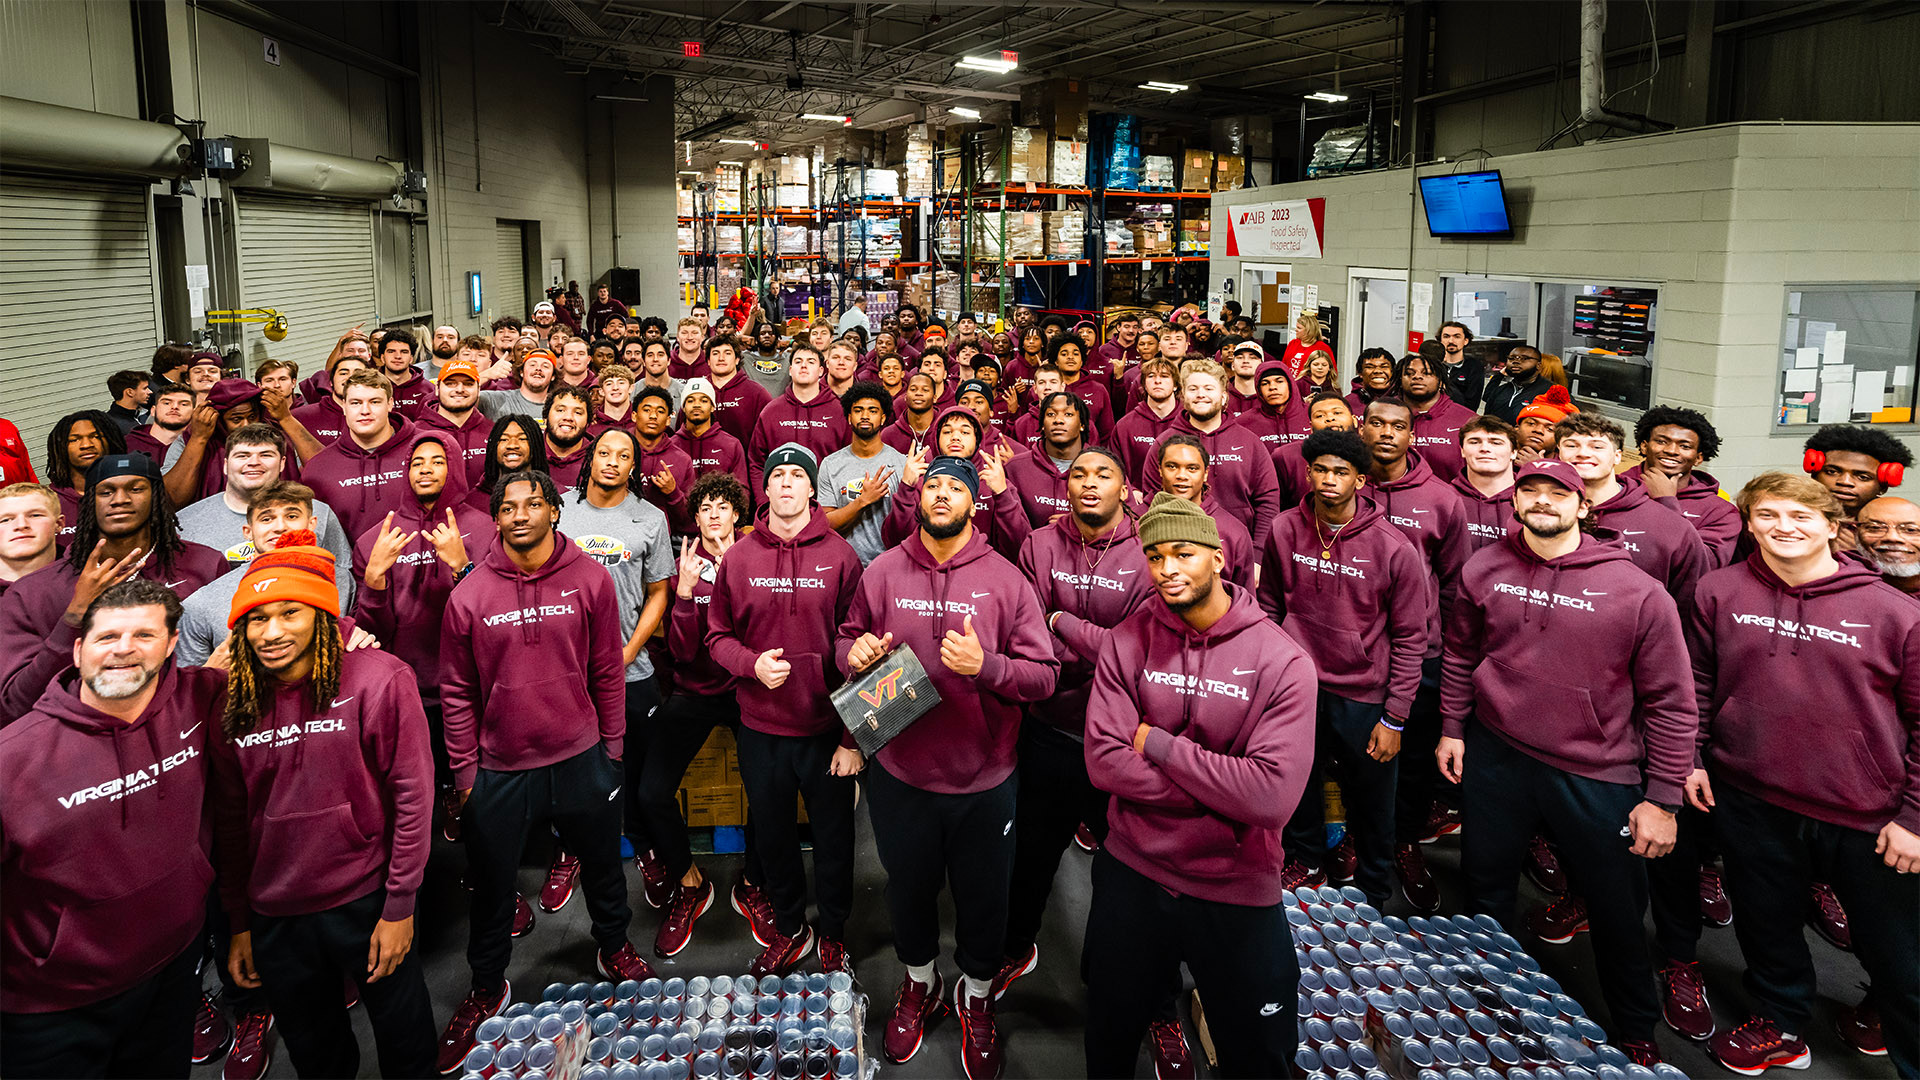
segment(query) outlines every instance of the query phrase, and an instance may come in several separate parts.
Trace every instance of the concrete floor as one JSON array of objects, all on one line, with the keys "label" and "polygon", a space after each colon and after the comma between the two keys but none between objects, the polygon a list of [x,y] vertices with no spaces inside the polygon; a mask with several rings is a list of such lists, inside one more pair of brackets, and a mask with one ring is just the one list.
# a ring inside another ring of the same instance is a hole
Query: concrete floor
[{"label": "concrete floor", "polygon": [[[1084,1075],[1078,959],[1090,892],[1087,854],[1072,846],[1056,883],[1050,920],[1041,935],[1039,968],[1009,991],[999,1008],[1010,1077],[1070,1077]],[[466,895],[457,882],[465,859],[462,849],[439,840],[420,902],[416,947],[424,955],[438,1023],[444,1023],[469,986],[465,961]],[[848,942],[862,986],[872,998],[869,1038],[877,1053],[878,1032],[903,972],[891,949],[883,892],[885,877],[876,857],[866,816],[861,814],[854,917]],[[535,999],[548,982],[593,979],[593,950],[584,902],[577,894],[558,914],[539,913],[534,932],[516,941],[509,975],[516,999]],[[1805,1034],[1814,1052],[1807,1078],[1892,1077],[1887,1059],[1862,1057],[1847,1049],[1829,1027],[1835,1006],[1857,1002],[1864,976],[1856,960],[1809,933],[1821,983],[1815,1030]],[[674,961],[653,961],[663,977],[741,973],[758,950],[743,920],[725,904],[725,891],[742,864],[737,856],[703,856],[698,861],[721,889],[720,901],[700,922],[693,941]],[[1744,1018],[1738,981],[1743,966],[1731,928],[1706,931],[1700,953],[1715,1014],[1724,1028]],[[1564,946],[1542,945],[1520,933],[1544,967],[1605,1024],[1607,1019],[1593,976],[1593,957],[1585,934]],[[959,1078],[958,1028],[949,1016],[935,1024],[919,1054],[905,1066],[881,1065],[885,1075],[906,1078]],[[1692,1078],[1733,1077],[1697,1047],[1662,1027],[1659,1040],[1668,1059]],[[1447,838],[1426,848],[1444,893],[1444,911],[1459,909],[1458,838]],[[643,902],[637,870],[629,868],[635,914],[633,941],[648,960],[660,915]],[[521,873],[522,886],[531,901],[544,880],[545,852],[530,845],[529,863]],[[379,1075],[363,1008],[354,1010],[363,1053],[361,1076]],[[295,1072],[283,1053],[276,1052],[269,1077],[294,1077]],[[219,1076],[219,1062],[194,1070],[199,1079]],[[949,949],[940,966],[949,980],[956,975]],[[1151,1077],[1151,1065],[1142,1053],[1138,1076]],[[1522,881],[1523,898],[1540,899],[1530,883]],[[1411,914],[1398,897],[1387,913]]]}]

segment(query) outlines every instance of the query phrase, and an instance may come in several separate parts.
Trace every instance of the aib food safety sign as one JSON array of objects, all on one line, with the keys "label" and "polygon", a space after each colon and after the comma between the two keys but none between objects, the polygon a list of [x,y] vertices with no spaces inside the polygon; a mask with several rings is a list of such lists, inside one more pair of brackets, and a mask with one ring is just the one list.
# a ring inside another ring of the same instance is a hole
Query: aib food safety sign
[{"label": "aib food safety sign", "polygon": [[1246,204],[1227,208],[1227,233],[1225,254],[1230,257],[1264,257],[1321,258],[1323,249],[1325,198]]}]

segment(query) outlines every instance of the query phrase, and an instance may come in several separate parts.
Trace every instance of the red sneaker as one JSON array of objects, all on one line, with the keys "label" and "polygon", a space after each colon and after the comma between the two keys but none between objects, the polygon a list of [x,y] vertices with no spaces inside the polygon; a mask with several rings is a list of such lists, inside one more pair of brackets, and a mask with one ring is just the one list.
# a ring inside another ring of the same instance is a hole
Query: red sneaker
[{"label": "red sneaker", "polygon": [[1699,876],[1699,892],[1702,921],[1708,925],[1715,927],[1725,927],[1732,922],[1731,902],[1725,891],[1721,870],[1712,866],[1701,866]]},{"label": "red sneaker", "polygon": [[768,975],[783,976],[790,972],[813,948],[815,937],[812,928],[803,925],[799,934],[791,937],[775,932],[770,942],[756,959],[749,966],[749,973],[758,979]]},{"label": "red sneaker", "polygon": [[359,986],[349,977],[345,982],[344,993],[345,1007],[350,1010],[358,1006],[360,1002]]},{"label": "red sneaker", "polygon": [[1697,960],[1689,963],[1669,962],[1657,975],[1661,986],[1663,1003],[1662,1008],[1664,1020],[1674,1031],[1693,1041],[1702,1042],[1713,1036],[1715,1025]]},{"label": "red sneaker", "polygon": [[534,928],[536,920],[532,907],[526,901],[523,895],[516,892],[515,899],[515,912],[510,937],[517,938],[524,936]]},{"label": "red sneaker", "polygon": [[504,980],[497,994],[488,994],[471,989],[456,1010],[440,1040],[437,1058],[437,1069],[440,1074],[445,1075],[460,1071],[467,1055],[474,1045],[475,1031],[481,1022],[503,1011],[510,999],[510,983]]},{"label": "red sneaker", "polygon": [[1461,820],[1459,812],[1451,809],[1436,800],[1430,807],[1421,843],[1431,843],[1443,836],[1455,834],[1461,831]]},{"label": "red sneaker", "polygon": [[1835,1027],[1843,1042],[1860,1054],[1871,1056],[1887,1056],[1888,1052],[1881,1026],[1881,1018],[1869,994],[1857,1007],[1841,1007],[1836,1014]]},{"label": "red sneaker", "polygon": [[1190,1049],[1181,1023],[1177,1018],[1172,1020],[1158,1020],[1150,1024],[1148,1034],[1150,1052],[1157,1080],[1186,1080],[1196,1075]]},{"label": "red sneaker", "polygon": [[1436,884],[1426,865],[1420,844],[1397,844],[1396,849],[1396,867],[1403,894],[1410,906],[1422,913],[1430,914],[1439,910],[1441,898]]},{"label": "red sneaker", "polygon": [[1753,1017],[1738,1027],[1713,1039],[1710,1044],[1711,1055],[1724,1067],[1744,1075],[1758,1075],[1773,1066],[1805,1070],[1811,1063],[1811,1054],[1803,1040],[1783,1032],[1772,1022],[1759,1017]]},{"label": "red sneaker", "polygon": [[735,883],[730,892],[730,901],[733,909],[749,922],[751,934],[763,948],[769,945],[777,934],[773,909],[760,888],[743,878]]},{"label": "red sneaker", "polygon": [[1617,1045],[1633,1064],[1649,1069],[1664,1062],[1657,1045],[1650,1041],[1641,1041],[1623,1040]]},{"label": "red sneaker", "polygon": [[1082,823],[1077,828],[1075,835],[1075,842],[1083,850],[1089,852],[1096,852],[1100,849],[1101,844],[1087,824]]},{"label": "red sneaker", "polygon": [[1295,860],[1288,860],[1283,867],[1282,884],[1285,889],[1291,890],[1306,886],[1318,887],[1326,884],[1326,877],[1321,870]]},{"label": "red sneaker", "polygon": [[851,977],[855,975],[844,942],[818,934],[816,941],[820,972],[826,973],[843,972]]},{"label": "red sneaker", "polygon": [[635,856],[635,862],[640,870],[643,881],[643,895],[649,906],[659,910],[669,905],[679,887],[678,882],[672,879],[666,866],[649,850]]},{"label": "red sneaker", "polygon": [[1536,833],[1530,841],[1528,854],[1524,864],[1525,873],[1536,886],[1548,893],[1559,894],[1567,891],[1566,876],[1557,859],[1557,853],[1552,844],[1542,835]]},{"label": "red sneaker", "polygon": [[657,957],[666,958],[674,956],[689,944],[696,921],[707,912],[715,902],[716,891],[711,881],[703,879],[698,888],[680,887],[657,933],[654,948]]},{"label": "red sneaker", "polygon": [[1357,864],[1357,852],[1350,834],[1344,836],[1339,844],[1330,851],[1326,859],[1325,872],[1334,883],[1350,883],[1355,879]]},{"label": "red sneaker", "polygon": [[910,974],[905,975],[896,997],[896,1005],[885,1031],[883,1050],[886,1061],[901,1065],[913,1058],[922,1044],[926,1028],[944,1007],[942,996],[943,981],[936,970],[931,986],[915,982]]},{"label": "red sneaker", "polygon": [[968,995],[965,980],[956,980],[953,1007],[961,1027],[961,1059],[966,1080],[998,1080],[1004,1069],[1001,1040],[994,1014],[994,1001],[991,993],[982,998]]},{"label": "red sneaker", "polygon": [[231,1049],[222,1072],[223,1080],[259,1080],[266,1072],[272,1061],[272,1036],[274,1021],[272,1014],[267,1012],[254,1012],[241,1015],[238,1020]]},{"label": "red sneaker", "polygon": [[195,1017],[191,1061],[195,1064],[201,1064],[225,1054],[233,1040],[232,1026],[221,1011],[216,1007],[212,993],[203,992],[202,999]]},{"label": "red sneaker", "polygon": [[1811,902],[1808,920],[1817,933],[1836,948],[1851,952],[1851,936],[1847,915],[1831,885],[1816,881],[1811,887]]},{"label": "red sneaker", "polygon": [[580,861],[562,848],[557,847],[538,901],[541,910],[551,913],[561,910],[574,894],[579,874]]},{"label": "red sneaker", "polygon": [[597,962],[600,972],[608,979],[617,983],[625,980],[642,981],[654,977],[655,973],[648,962],[641,957],[630,943],[626,943],[616,952],[611,954],[599,950]]},{"label": "red sneaker", "polygon": [[993,980],[993,995],[996,1001],[1002,997],[1015,981],[1033,971],[1037,966],[1038,951],[1037,944],[1030,944],[1020,956],[1006,959]]},{"label": "red sneaker", "polygon": [[1543,943],[1562,944],[1569,942],[1576,933],[1588,931],[1589,925],[1587,911],[1582,900],[1576,895],[1570,893],[1559,897],[1544,907],[1535,909],[1526,916],[1528,927]]}]

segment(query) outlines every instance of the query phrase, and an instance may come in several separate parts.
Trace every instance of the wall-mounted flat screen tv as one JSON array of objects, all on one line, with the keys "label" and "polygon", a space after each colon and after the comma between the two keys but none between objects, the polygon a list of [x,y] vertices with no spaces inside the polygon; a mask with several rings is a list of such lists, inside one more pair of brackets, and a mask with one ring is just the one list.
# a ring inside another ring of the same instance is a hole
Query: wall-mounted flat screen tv
[{"label": "wall-mounted flat screen tv", "polygon": [[1430,232],[1435,237],[1509,236],[1512,230],[1500,174],[1497,170],[1422,177],[1419,182]]}]

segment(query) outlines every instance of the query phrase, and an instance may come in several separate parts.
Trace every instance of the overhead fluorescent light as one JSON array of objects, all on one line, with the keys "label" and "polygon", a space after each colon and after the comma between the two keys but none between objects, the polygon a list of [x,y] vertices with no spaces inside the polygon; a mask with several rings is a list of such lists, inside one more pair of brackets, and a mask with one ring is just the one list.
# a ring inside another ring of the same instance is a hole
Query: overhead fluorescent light
[{"label": "overhead fluorescent light", "polygon": [[593,100],[635,103],[648,103],[649,99],[642,97],[606,94],[595,94]]},{"label": "overhead fluorescent light", "polygon": [[690,175],[697,176],[702,174],[698,171],[694,170],[680,170],[676,175]]},{"label": "overhead fluorescent light", "polygon": [[1162,81],[1150,81],[1145,83],[1139,84],[1139,88],[1162,91],[1169,93],[1176,93],[1185,91],[1189,89],[1188,84],[1180,84]]},{"label": "overhead fluorescent light", "polygon": [[720,138],[715,141],[724,144],[747,145],[757,145],[757,141],[751,139],[729,138]]},{"label": "overhead fluorescent light", "polygon": [[852,117],[843,115],[816,113],[802,113],[799,118],[805,120],[812,120],[848,124],[852,123]]},{"label": "overhead fluorescent light", "polygon": [[744,163],[740,161],[721,161],[717,164],[725,166],[743,167]]},{"label": "overhead fluorescent light", "polygon": [[966,56],[956,62],[956,66],[961,68],[1003,74],[1010,72],[1017,67],[1017,61],[996,57]]},{"label": "overhead fluorescent light", "polygon": [[976,109],[960,106],[953,106],[948,109],[950,114],[970,119],[979,119],[981,115],[980,111]]},{"label": "overhead fluorescent light", "polygon": [[1349,100],[1349,95],[1324,90],[1305,95],[1306,99],[1332,103],[1343,102]]}]

